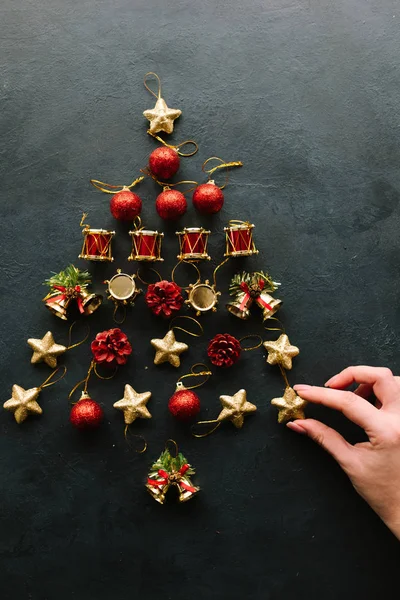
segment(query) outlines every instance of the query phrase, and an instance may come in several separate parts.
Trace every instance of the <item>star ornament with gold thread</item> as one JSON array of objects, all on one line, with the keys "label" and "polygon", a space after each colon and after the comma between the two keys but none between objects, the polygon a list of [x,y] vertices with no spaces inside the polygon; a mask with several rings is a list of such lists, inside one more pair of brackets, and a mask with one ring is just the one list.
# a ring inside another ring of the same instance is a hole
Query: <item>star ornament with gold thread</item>
[{"label": "star ornament with gold thread", "polygon": [[195,427],[205,425],[215,425],[212,429],[203,433],[192,432],[194,436],[199,438],[206,437],[215,431],[220,426],[223,421],[231,421],[234,426],[240,430],[243,426],[245,417],[250,414],[255,412],[258,407],[247,400],[247,395],[246,390],[241,389],[232,396],[226,395],[221,395],[220,399],[222,406],[222,410],[216,419],[208,421],[199,421]]},{"label": "star ornament with gold thread", "polygon": [[155,338],[151,340],[151,345],[155,348],[156,352],[154,360],[154,365],[159,365],[163,363],[168,362],[176,368],[180,366],[180,355],[189,349],[188,345],[176,340],[173,329],[170,329],[164,337],[165,338],[159,339]]},{"label": "star ornament with gold thread", "polygon": [[275,341],[267,341],[263,343],[264,348],[268,351],[267,363],[271,365],[280,365],[289,371],[292,367],[292,358],[298,355],[300,351],[298,347],[291,345],[288,336],[285,334],[281,334],[279,338]]},{"label": "star ornament with gold thread", "polygon": [[[156,103],[153,109],[148,109],[143,112],[144,117],[149,120],[150,123],[149,130],[151,134],[156,134],[160,132],[164,132],[170,134],[173,132],[174,126],[174,122],[182,113],[182,111],[178,109],[169,109],[165,101],[161,96],[161,83],[157,74],[150,72],[145,75],[144,82],[145,87],[152,95],[156,97]],[[147,79],[149,75],[153,75],[156,79],[158,83],[158,91],[156,95],[147,85]]]},{"label": "star ornament with gold thread", "polygon": [[305,418],[304,409],[307,405],[307,401],[298,396],[293,388],[287,385],[283,397],[275,398],[270,403],[278,408],[278,423],[285,423],[290,420],[303,419]]},{"label": "star ornament with gold thread", "polygon": [[124,391],[124,397],[113,404],[114,408],[123,412],[125,425],[131,425],[137,418],[150,419],[152,416],[147,407],[147,404],[151,397],[151,392],[137,393],[132,386],[126,383]]},{"label": "star ornament with gold thread", "polygon": [[54,368],[57,366],[57,357],[65,353],[68,347],[55,343],[55,342],[52,332],[48,331],[43,338],[39,339],[31,338],[26,341],[33,351],[31,359],[31,363],[34,364],[45,362],[49,367]]}]

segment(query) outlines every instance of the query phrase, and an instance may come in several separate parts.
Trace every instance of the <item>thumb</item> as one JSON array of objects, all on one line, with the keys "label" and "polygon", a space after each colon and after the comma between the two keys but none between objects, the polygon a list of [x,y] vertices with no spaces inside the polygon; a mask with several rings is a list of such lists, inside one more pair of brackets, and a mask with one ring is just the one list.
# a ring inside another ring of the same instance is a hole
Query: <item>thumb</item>
[{"label": "thumb", "polygon": [[352,454],[353,446],[346,441],[337,431],[318,421],[313,419],[304,419],[286,423],[288,428],[299,433],[305,434],[317,443],[334,457],[337,462],[343,467],[347,466],[352,459]]}]

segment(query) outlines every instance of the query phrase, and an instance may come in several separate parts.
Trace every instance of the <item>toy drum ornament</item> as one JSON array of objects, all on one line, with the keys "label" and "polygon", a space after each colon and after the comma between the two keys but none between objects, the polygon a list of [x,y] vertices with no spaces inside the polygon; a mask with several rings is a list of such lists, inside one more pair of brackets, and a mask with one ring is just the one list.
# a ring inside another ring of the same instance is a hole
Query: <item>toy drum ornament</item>
[{"label": "toy drum ornament", "polygon": [[201,227],[193,227],[189,228],[185,228],[180,232],[175,232],[179,239],[180,252],[177,257],[178,259],[190,262],[202,260],[210,260],[211,258],[207,252],[208,237],[211,232]]},{"label": "toy drum ornament", "polygon": [[165,260],[161,256],[161,245],[164,234],[157,231],[150,230],[146,230],[140,227],[141,221],[138,216],[135,220],[135,230],[129,232],[132,238],[132,250],[131,254],[128,258],[128,260],[133,261],[152,262]]},{"label": "toy drum ornament", "polygon": [[106,261],[111,262],[114,260],[111,252],[111,242],[112,238],[115,234],[115,232],[101,229],[92,229],[87,224],[82,231],[84,238],[82,249],[79,258],[91,261]]},{"label": "toy drum ornament", "polygon": [[222,294],[216,290],[215,286],[210,284],[209,280],[207,280],[203,283],[189,284],[188,297],[185,303],[190,305],[196,312],[196,316],[199,316],[203,313],[210,311],[217,312],[218,297]]},{"label": "toy drum ornament", "polygon": [[104,282],[108,284],[108,299],[112,300],[117,305],[124,305],[133,304],[136,298],[141,292],[137,287],[135,279],[136,279],[136,275],[131,275],[121,272],[121,269],[117,269],[117,274],[110,279],[111,280]]},{"label": "toy drum ornament", "polygon": [[224,229],[226,237],[226,245],[225,256],[232,257],[250,256],[258,253],[253,240],[253,233],[254,225],[248,222],[238,221],[230,221]]}]

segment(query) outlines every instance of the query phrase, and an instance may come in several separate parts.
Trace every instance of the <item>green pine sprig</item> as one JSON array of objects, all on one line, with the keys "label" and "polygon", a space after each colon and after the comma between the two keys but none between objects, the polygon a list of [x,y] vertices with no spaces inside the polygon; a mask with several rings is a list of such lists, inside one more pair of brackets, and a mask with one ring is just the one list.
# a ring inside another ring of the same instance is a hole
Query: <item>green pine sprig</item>
[{"label": "green pine sprig", "polygon": [[62,286],[68,288],[78,286],[82,288],[86,288],[91,282],[91,277],[88,271],[81,271],[73,265],[71,264],[64,270],[57,273],[53,272],[53,275],[49,278],[45,280],[44,285],[51,287],[56,286]]},{"label": "green pine sprig", "polygon": [[[188,462],[181,452],[176,457],[172,457],[168,449],[165,449],[161,454],[157,461],[152,465],[152,471],[157,471],[161,469],[169,473],[175,472],[179,471],[182,466]],[[186,472],[187,475],[192,475],[196,472],[191,466]]]},{"label": "green pine sprig", "polygon": [[238,294],[242,291],[240,287],[241,283],[247,283],[249,286],[253,283],[258,282],[261,278],[265,283],[264,290],[268,292],[274,292],[280,284],[273,281],[269,274],[263,271],[259,271],[254,273],[249,273],[245,272],[236,274],[232,279],[230,284],[229,291],[232,296],[236,296]]}]

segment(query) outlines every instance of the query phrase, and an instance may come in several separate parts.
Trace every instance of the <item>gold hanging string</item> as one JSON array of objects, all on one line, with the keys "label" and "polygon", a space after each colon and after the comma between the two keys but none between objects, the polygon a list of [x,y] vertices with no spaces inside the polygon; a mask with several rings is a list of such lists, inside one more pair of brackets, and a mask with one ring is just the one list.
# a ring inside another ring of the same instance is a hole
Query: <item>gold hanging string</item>
[{"label": "gold hanging string", "polygon": [[[191,336],[196,337],[200,337],[204,334],[204,330],[200,322],[194,318],[188,316],[178,315],[171,320],[170,325],[170,330],[179,330]],[[179,319],[187,319],[195,323],[198,327],[200,331],[199,333],[193,332],[186,329],[180,326],[172,325],[172,323]]]},{"label": "gold hanging string", "polygon": [[[171,439],[168,439],[166,442],[165,446],[165,450],[169,450],[168,451],[173,458],[177,458],[179,451],[178,445],[175,440]],[[174,449],[174,455],[172,455],[172,451],[171,453],[168,447],[168,446],[169,443],[173,445]]]},{"label": "gold hanging string", "polygon": [[134,180],[131,184],[127,185],[113,185],[94,179],[90,179],[90,183],[97,189],[105,193],[110,194],[115,194],[121,191],[129,190],[134,187],[139,183],[144,180],[144,176],[140,176]]},{"label": "gold hanging string", "polygon": [[[147,442],[143,436],[135,434],[132,434],[132,437],[134,437],[143,441],[143,446],[140,450],[136,449],[134,451],[140,454],[144,453],[146,451],[148,446]],[[124,436],[127,443],[131,448],[133,446],[132,445],[129,440],[127,435],[128,433],[129,425],[126,425],[124,431]]]},{"label": "gold hanging string", "polygon": [[280,331],[281,333],[285,333],[285,329],[283,323],[276,317],[272,317],[274,316],[267,318],[267,321],[275,321],[280,325],[277,327],[266,327],[264,324],[264,328],[267,330],[265,331]]},{"label": "gold hanging string", "polygon": [[[126,316],[126,305],[124,305],[118,302],[119,303],[115,303],[113,314],[113,321],[117,324],[122,324],[125,322]],[[122,317],[121,319],[117,319],[117,312],[122,309]]]},{"label": "gold hanging string", "polygon": [[[214,420],[204,421],[200,421],[195,424],[191,427],[192,435],[197,438],[203,438],[208,436],[217,430],[220,426],[222,422],[221,420],[216,419]],[[195,433],[194,428],[200,425],[205,425],[208,424],[215,424],[215,426],[208,431],[204,433]]]},{"label": "gold hanging string", "polygon": [[242,225],[249,226],[253,225],[248,221],[246,221],[234,219],[228,221],[228,228],[233,227],[236,225]]},{"label": "gold hanging string", "polygon": [[68,400],[71,401],[73,395],[78,388],[83,384],[84,384],[83,391],[83,393],[87,393],[88,382],[90,378],[92,371],[94,367],[94,361],[91,361],[86,377],[82,380],[77,383],[70,391],[68,396]]},{"label": "gold hanging string", "polygon": [[[64,365],[56,368],[46,379],[38,388],[38,390],[41,390],[45,388],[55,384],[62,379],[65,375],[67,371],[67,369]],[[63,374],[54,381],[52,381],[52,380],[56,373],[61,370],[63,370]]]},{"label": "gold hanging string", "polygon": [[97,363],[93,361],[94,364],[93,369],[94,372],[97,377],[102,380],[109,380],[115,377],[116,374],[118,370],[118,366],[114,368],[114,372],[109,376],[103,376],[97,371],[98,367]]},{"label": "gold hanging string", "polygon": [[285,384],[286,387],[290,387],[290,384],[287,377],[285,369],[283,368],[281,364],[279,364],[279,366],[282,376],[284,380]]},{"label": "gold hanging string", "polygon": [[68,342],[67,350],[69,350],[79,346],[85,342],[86,342],[90,334],[90,327],[88,324],[86,327],[87,332],[84,338],[80,341],[71,345],[72,337],[72,331],[74,326],[76,325],[77,321],[73,322],[69,329]]},{"label": "gold hanging string", "polygon": [[140,216],[138,215],[134,218],[133,223],[133,225],[135,229],[135,231],[140,231],[144,229],[144,226],[142,226],[142,222]]},{"label": "gold hanging string", "polygon": [[[192,366],[190,373],[183,375],[178,379],[177,384],[182,382],[183,379],[190,377],[197,377],[202,376],[207,378],[203,381],[188,387],[184,385],[185,389],[189,390],[197,388],[201,386],[207,382],[209,378],[213,373],[207,369],[207,365],[201,363],[197,363]],[[196,372],[195,368],[200,367],[207,370],[204,370]]]},{"label": "gold hanging string", "polygon": [[[144,85],[145,87],[155,98],[160,99],[161,97],[161,82],[159,77],[156,73],[152,72],[148,72],[144,77]],[[156,79],[158,83],[158,90],[157,95],[147,84],[147,79],[149,75],[153,75]]]},{"label": "gold hanging string", "polygon": [[[173,145],[169,144],[159,136],[153,133],[149,130],[147,130],[147,133],[161,143],[166,147],[174,149],[177,151],[178,155],[185,157],[190,157],[197,153],[198,149],[198,144],[193,140],[186,140],[177,145]],[[184,153],[180,151],[180,148],[188,144],[191,144],[195,146],[195,148],[192,152],[188,153]]]},{"label": "gold hanging string", "polygon": [[[171,273],[171,278],[174,283],[177,283],[174,278],[176,269],[178,266],[184,263],[189,265],[193,267],[196,270],[198,277],[196,281],[193,285],[197,285],[201,280],[201,276],[200,271],[197,266],[193,263],[188,261],[182,260],[181,259],[174,267]],[[186,290],[190,286],[179,286]]]},{"label": "gold hanging string", "polygon": [[[240,161],[225,162],[220,157],[212,156],[205,161],[202,166],[202,171],[208,174],[210,181],[211,179],[211,175],[218,170],[224,168],[228,169],[231,167],[240,167],[244,164]],[[208,162],[213,160],[221,161],[220,164],[210,169],[205,169],[205,167],[208,163]],[[224,185],[219,186],[221,190],[225,188],[229,180],[229,171],[227,171]]]},{"label": "gold hanging string", "polygon": [[163,187],[163,191],[170,189],[179,185],[188,184],[194,184],[194,185],[181,193],[185,194],[192,191],[199,185],[198,182],[191,180],[184,180],[177,182],[173,183],[169,182],[162,182],[157,179],[151,172],[148,168],[143,168],[145,169],[140,169],[141,172],[150,177],[158,184]]},{"label": "gold hanging string", "polygon": [[227,263],[230,257],[228,257],[220,263],[214,270],[213,275],[213,283],[215,289],[216,287],[216,276],[217,272],[223,265]]},{"label": "gold hanging string", "polygon": [[80,224],[80,227],[90,228],[90,225],[86,223],[85,222],[86,218],[88,217],[88,213],[83,212]]},{"label": "gold hanging string", "polygon": [[[140,268],[138,268],[136,275],[140,282],[144,284],[145,285],[151,285],[151,283],[146,281],[141,277],[140,272]],[[155,269],[153,268],[149,268],[150,271],[153,271],[158,277],[160,282],[161,280],[162,282],[162,277],[159,272]]]},{"label": "gold hanging string", "polygon": [[241,344],[241,350],[245,352],[257,349],[261,347],[263,343],[263,340],[261,336],[257,334],[249,334],[239,339],[240,344],[242,343],[241,342],[247,339],[256,338],[259,340],[257,344],[250,347],[243,347]]}]

